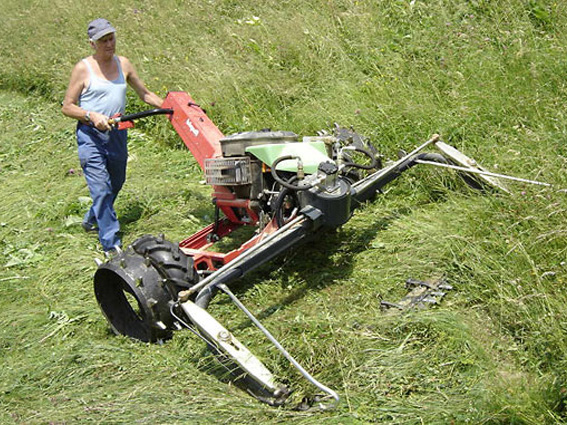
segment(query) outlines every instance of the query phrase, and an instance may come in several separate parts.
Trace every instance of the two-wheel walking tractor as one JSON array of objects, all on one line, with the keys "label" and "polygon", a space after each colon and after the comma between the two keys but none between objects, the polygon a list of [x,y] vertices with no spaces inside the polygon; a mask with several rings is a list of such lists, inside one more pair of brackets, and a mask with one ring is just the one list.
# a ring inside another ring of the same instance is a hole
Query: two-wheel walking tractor
[{"label": "two-wheel walking tractor", "polygon": [[[221,360],[233,364],[251,392],[270,404],[281,405],[291,391],[277,382],[271,372],[229,331],[207,312],[211,298],[220,293],[226,294],[301,373],[335,403],[340,398],[334,391],[317,381],[294,359],[229,289],[247,273],[322,231],[344,225],[358,206],[374,198],[384,186],[417,164],[437,165],[456,169],[473,185],[492,185],[506,191],[495,179],[503,176],[488,172],[454,148],[444,143],[435,135],[407,154],[401,153],[398,159],[384,164],[372,145],[352,130],[340,128],[301,140],[292,132],[263,130],[225,136],[186,92],[169,92],[162,108],[116,118],[115,123],[120,129],[132,126],[134,120],[150,115],[165,114],[204,172],[207,184],[211,185],[215,215],[214,222],[179,243],[174,243],[159,236],[143,236],[104,263],[100,263],[94,277],[96,298],[113,331],[146,342],[162,341],[170,338],[174,330],[189,328],[200,336]],[[256,228],[253,236],[236,249],[224,253],[213,251],[215,243],[244,225]],[[437,147],[437,153],[423,153],[427,147]]]}]

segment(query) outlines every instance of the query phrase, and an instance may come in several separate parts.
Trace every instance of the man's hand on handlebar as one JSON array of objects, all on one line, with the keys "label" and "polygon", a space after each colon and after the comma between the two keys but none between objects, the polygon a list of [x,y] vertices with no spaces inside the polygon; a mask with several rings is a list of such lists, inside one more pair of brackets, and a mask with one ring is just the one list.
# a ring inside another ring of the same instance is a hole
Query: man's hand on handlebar
[{"label": "man's hand on handlebar", "polygon": [[90,119],[94,127],[101,131],[107,131],[111,129],[111,125],[109,123],[109,117],[103,114],[95,112],[91,112],[90,117]]}]

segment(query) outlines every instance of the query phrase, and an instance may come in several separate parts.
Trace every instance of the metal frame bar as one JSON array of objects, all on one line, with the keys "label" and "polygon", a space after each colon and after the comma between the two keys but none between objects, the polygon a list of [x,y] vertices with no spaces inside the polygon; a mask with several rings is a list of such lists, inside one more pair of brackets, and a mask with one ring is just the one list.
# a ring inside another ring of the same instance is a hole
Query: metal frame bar
[{"label": "metal frame bar", "polygon": [[548,183],[525,179],[491,172],[485,171],[475,168],[470,168],[448,164],[444,164],[430,161],[420,160],[416,159],[414,163],[426,165],[431,165],[444,168],[447,168],[459,171],[476,174],[505,179],[526,183],[536,185],[540,185],[544,186],[551,187],[552,185]]}]

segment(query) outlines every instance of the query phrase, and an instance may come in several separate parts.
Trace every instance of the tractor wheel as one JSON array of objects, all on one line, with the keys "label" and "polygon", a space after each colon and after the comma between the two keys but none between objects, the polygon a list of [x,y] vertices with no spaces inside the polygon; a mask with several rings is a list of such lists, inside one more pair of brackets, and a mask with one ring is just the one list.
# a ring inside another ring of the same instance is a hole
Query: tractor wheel
[{"label": "tractor wheel", "polygon": [[164,239],[163,235],[158,236],[146,235],[136,240],[132,245],[134,251],[150,261],[153,266],[157,269],[161,276],[165,279],[166,287],[170,292],[173,299],[176,299],[179,291],[190,287],[198,280],[198,276],[193,267],[193,262],[192,258],[186,255],[180,250],[178,245]]},{"label": "tractor wheel", "polygon": [[171,309],[175,302],[179,291],[192,285],[198,278],[194,271],[192,259],[179,250],[178,246],[160,237],[145,236],[135,241],[127,250],[118,254],[106,263],[100,265],[94,276],[94,290],[99,305],[115,334],[124,335],[146,342],[154,342],[171,338],[173,330],[177,329],[175,320],[171,313]]}]

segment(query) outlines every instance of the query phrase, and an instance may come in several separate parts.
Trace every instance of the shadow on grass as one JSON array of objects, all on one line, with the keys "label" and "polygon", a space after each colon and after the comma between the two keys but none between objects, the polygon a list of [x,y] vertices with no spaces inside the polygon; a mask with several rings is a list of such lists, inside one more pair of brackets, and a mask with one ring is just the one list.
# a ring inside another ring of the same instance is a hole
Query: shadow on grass
[{"label": "shadow on grass", "polygon": [[136,201],[134,202],[129,202],[125,210],[121,213],[120,220],[124,225],[126,225],[137,222],[145,213],[146,209],[142,203]]},{"label": "shadow on grass", "polygon": [[[278,303],[267,307],[255,316],[260,320],[268,318],[275,312],[291,305],[305,296],[309,291],[314,289],[321,290],[331,285],[338,280],[345,280],[352,275],[354,258],[356,254],[366,251],[370,242],[374,240],[376,234],[387,229],[394,220],[411,213],[411,208],[397,208],[389,214],[355,227],[346,225],[342,230],[325,229],[310,236],[307,240],[264,265],[247,275],[246,279],[233,285],[236,294],[242,294],[261,282],[271,273],[270,269],[278,268],[277,272],[282,287],[287,287],[290,283],[290,276],[300,276],[304,283],[294,289]],[[236,328],[240,330],[249,327],[252,323],[248,319]],[[224,304],[231,303],[230,299],[222,297],[217,303]]]}]

